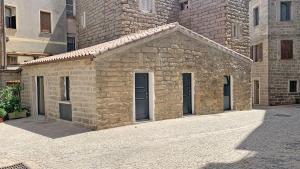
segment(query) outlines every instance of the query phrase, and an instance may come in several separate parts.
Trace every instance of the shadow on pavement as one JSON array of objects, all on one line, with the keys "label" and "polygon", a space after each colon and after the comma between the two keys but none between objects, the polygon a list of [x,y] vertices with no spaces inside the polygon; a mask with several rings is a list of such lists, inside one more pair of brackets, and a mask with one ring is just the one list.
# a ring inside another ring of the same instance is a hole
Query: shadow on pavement
[{"label": "shadow on pavement", "polygon": [[31,132],[50,138],[55,139],[70,136],[88,132],[92,131],[91,130],[81,127],[75,126],[70,123],[62,121],[48,120],[43,120],[31,118],[24,118],[26,119],[13,120],[5,122],[5,124],[12,126]]},{"label": "shadow on pavement", "polygon": [[269,108],[265,109],[266,113],[265,115],[263,124],[260,126],[245,139],[236,149],[239,150],[246,150],[252,152],[254,154],[239,161],[231,163],[210,163],[201,169],[300,169],[300,106],[295,106],[291,107],[287,106],[288,107],[277,107]]}]

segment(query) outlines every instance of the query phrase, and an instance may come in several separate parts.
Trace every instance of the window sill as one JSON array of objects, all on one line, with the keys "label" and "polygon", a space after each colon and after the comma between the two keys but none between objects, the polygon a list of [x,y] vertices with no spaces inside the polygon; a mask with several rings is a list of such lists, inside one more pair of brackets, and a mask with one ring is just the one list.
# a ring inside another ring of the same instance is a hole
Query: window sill
[{"label": "window sill", "polygon": [[295,59],[294,58],[288,59],[281,59],[281,58],[278,60],[283,61],[294,61]]},{"label": "window sill", "polygon": [[10,36],[15,36],[15,35],[17,31],[17,29],[11,28],[5,28],[6,32],[7,35]]},{"label": "window sill", "polygon": [[40,32],[39,37],[41,37],[50,38],[52,34],[53,33],[47,32]]},{"label": "window sill", "polygon": [[148,11],[140,10],[141,13],[145,15],[151,16],[155,16],[156,14],[156,12],[150,11]]},{"label": "window sill", "polygon": [[71,101],[59,101],[60,104],[66,104],[71,105]]},{"label": "window sill", "polygon": [[72,16],[67,16],[67,19],[76,19],[76,16],[74,15]]}]

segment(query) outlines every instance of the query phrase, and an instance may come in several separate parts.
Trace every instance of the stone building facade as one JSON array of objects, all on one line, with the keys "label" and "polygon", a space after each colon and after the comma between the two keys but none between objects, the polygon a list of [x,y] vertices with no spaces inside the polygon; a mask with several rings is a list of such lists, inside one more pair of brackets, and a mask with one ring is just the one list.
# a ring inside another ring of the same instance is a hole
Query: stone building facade
[{"label": "stone building facade", "polygon": [[76,20],[79,21],[78,32],[79,39],[78,44],[79,48],[83,48],[116,39],[122,36],[139,31],[170,23],[177,21],[179,9],[179,0],[155,0],[151,6],[149,11],[143,11],[140,7],[139,0],[105,0],[101,1],[91,0],[81,0],[77,1],[76,8],[78,14]]},{"label": "stone building facade", "polygon": [[248,8],[249,4],[248,0],[213,0],[209,1],[205,0],[184,0],[180,2],[187,2],[188,7],[187,7],[180,11],[179,19],[179,23],[196,32],[227,47],[228,47],[246,56],[249,56],[249,45],[250,41],[249,36],[249,20]]},{"label": "stone building facade", "polygon": [[140,3],[144,0],[105,0],[100,2],[93,0],[82,0],[77,2],[77,19],[79,22],[78,32],[79,38],[78,44],[79,48],[82,48],[101,43],[116,39],[122,36],[139,31],[174,22],[178,22],[182,25],[206,37],[249,57],[249,46],[250,42],[249,37],[249,23],[248,8],[249,4],[248,0],[214,0],[210,1],[204,0],[148,0],[152,3],[149,11],[143,10]]},{"label": "stone building facade", "polygon": [[[73,52],[36,60],[23,64],[22,79],[25,89],[22,93],[23,104],[33,107],[30,112],[34,115],[39,114],[38,101],[36,92],[38,87],[36,80],[43,76],[45,108],[46,117],[57,119],[63,117],[64,110],[60,108],[60,103],[65,103],[61,100],[62,88],[61,78],[68,77],[69,81],[70,99],[66,103],[71,105],[72,118],[70,119],[73,123],[96,129],[101,129],[131,124],[141,120],[161,120],[182,117],[183,113],[199,115],[224,112],[224,109],[237,110],[246,110],[251,109],[251,63],[250,59],[185,28],[176,23],[173,23],[121,37],[115,40]],[[148,115],[140,118],[141,112]],[[190,81],[185,81],[186,74]],[[185,113],[185,106],[189,108]],[[141,83],[140,76],[144,78]],[[141,84],[148,86],[143,88]],[[186,99],[190,99],[187,105]]]},{"label": "stone building facade", "polygon": [[[252,69],[253,85],[253,97],[254,104],[265,105],[273,105],[292,104],[299,103],[300,95],[299,86],[300,68],[300,51],[298,47],[300,44],[300,16],[298,11],[300,10],[300,2],[297,0],[281,1],[283,0],[269,0],[265,1],[255,0],[250,0],[250,25],[251,45],[254,46],[262,43],[261,55],[258,60],[254,58],[255,62]],[[258,9],[259,16],[255,19],[255,9]],[[289,51],[291,52],[290,57],[286,58],[284,56]],[[254,25],[255,20],[260,20],[258,24]],[[287,42],[289,47],[284,47],[284,43]]]}]

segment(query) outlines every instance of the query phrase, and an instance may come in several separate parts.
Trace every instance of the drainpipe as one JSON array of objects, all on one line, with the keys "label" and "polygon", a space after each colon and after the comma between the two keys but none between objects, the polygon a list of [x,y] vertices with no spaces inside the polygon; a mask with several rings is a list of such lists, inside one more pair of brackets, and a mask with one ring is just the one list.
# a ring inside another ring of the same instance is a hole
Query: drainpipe
[{"label": "drainpipe", "polygon": [[2,35],[1,39],[2,43],[1,47],[2,51],[1,54],[2,58],[1,67],[2,69],[6,69],[7,62],[6,49],[6,40],[5,25],[5,5],[4,0],[1,0],[1,18],[0,18],[2,23],[1,27]]}]

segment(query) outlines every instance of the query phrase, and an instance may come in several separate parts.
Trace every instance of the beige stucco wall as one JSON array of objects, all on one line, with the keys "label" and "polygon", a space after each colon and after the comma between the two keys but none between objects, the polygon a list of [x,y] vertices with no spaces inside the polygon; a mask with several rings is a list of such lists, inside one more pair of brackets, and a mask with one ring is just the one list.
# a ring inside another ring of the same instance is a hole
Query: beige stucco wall
[{"label": "beige stucco wall", "polygon": [[96,83],[95,76],[95,63],[89,59],[85,59],[77,61],[68,61],[56,63],[43,64],[37,65],[27,66],[23,66],[21,81],[24,89],[22,91],[22,104],[31,107],[31,112],[33,116],[37,116],[36,105],[36,95],[35,80],[36,76],[44,76],[45,94],[45,101],[46,117],[52,119],[59,119],[59,102],[61,101],[60,78],[66,76],[70,76],[70,102],[72,105],[73,119],[73,123],[83,126],[91,128],[95,128],[97,119],[95,103],[96,103],[96,92],[95,87]]},{"label": "beige stucco wall", "polygon": [[180,33],[173,33],[166,36],[119,53],[108,56],[98,56],[96,60],[97,88],[97,112],[101,115],[98,124],[99,129],[131,124],[134,122],[133,104],[134,96],[134,76],[135,72],[149,72],[154,75],[155,107],[154,114],[155,120],[159,120],[182,117],[182,104],[183,100],[182,91],[182,73],[194,73],[195,95],[195,114],[199,115],[223,112],[224,106],[223,96],[224,76],[229,75],[233,77],[233,110],[246,110],[251,108],[251,79],[250,75],[251,69],[251,63],[242,61],[216,49],[186,36]]}]

